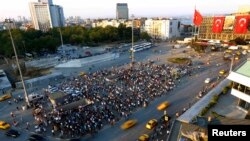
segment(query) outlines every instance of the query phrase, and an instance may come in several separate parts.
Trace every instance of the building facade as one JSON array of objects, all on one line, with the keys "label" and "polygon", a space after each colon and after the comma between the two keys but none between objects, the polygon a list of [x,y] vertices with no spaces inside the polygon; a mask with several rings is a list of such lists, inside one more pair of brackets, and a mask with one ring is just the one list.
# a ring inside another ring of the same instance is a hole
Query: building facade
[{"label": "building facade", "polygon": [[145,23],[142,31],[146,31],[153,39],[158,39],[165,40],[178,37],[180,36],[179,27],[180,29],[180,22],[176,19],[149,19],[145,20]]},{"label": "building facade", "polygon": [[228,79],[232,81],[233,82],[232,91],[231,89],[231,94],[236,97],[239,98],[238,102],[238,106],[243,109],[247,111],[249,111],[250,109],[250,70],[249,72],[250,64],[250,60],[248,57],[247,61],[242,63],[242,64],[232,71],[230,73],[228,77]]},{"label": "building facade", "polygon": [[116,19],[128,19],[129,17],[129,12],[127,3],[117,3],[116,8]]},{"label": "building facade", "polygon": [[214,33],[212,30],[213,26],[214,16],[211,16],[203,17],[203,20],[198,32],[198,38],[201,39],[209,39],[222,40],[227,41],[232,40],[238,37],[245,39],[250,39],[250,30],[248,29],[247,33],[242,34],[238,34],[234,32],[235,26],[236,16],[244,15],[249,16],[250,16],[250,12],[245,12],[247,13],[236,13],[229,15],[225,16],[225,23],[227,22],[231,23],[231,27],[226,26],[226,24],[224,24],[223,29],[221,33]]},{"label": "building facade", "polygon": [[61,6],[55,5],[52,4],[52,0],[39,0],[39,2],[30,2],[29,5],[30,10],[31,14],[32,21],[35,29],[43,31],[47,31],[51,28],[55,27],[59,27],[64,26],[65,23],[63,9]]}]

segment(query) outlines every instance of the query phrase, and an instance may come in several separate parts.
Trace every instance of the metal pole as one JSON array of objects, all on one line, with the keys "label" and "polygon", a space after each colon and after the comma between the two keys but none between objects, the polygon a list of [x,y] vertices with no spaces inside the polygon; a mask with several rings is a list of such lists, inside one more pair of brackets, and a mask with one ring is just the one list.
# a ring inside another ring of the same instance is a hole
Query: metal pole
[{"label": "metal pole", "polygon": [[59,26],[59,30],[61,41],[61,45],[63,48],[63,40],[61,30]]},{"label": "metal pole", "polygon": [[24,90],[24,95],[27,105],[30,106],[30,101],[29,103],[28,95],[26,90],[26,86],[25,86],[23,78],[21,69],[19,64],[19,60],[17,54],[15,46],[12,35],[10,29],[9,25],[9,21],[5,21],[8,22],[8,26],[7,27],[10,35],[11,41],[15,56],[16,61],[20,76],[22,85]]},{"label": "metal pole", "polygon": [[134,17],[133,13],[131,17],[132,19],[132,57],[131,55],[132,59],[132,64],[134,61],[134,36],[133,31],[134,21]]},{"label": "metal pole", "polygon": [[231,72],[233,68],[234,58],[234,53],[233,56],[231,60],[230,71]]}]

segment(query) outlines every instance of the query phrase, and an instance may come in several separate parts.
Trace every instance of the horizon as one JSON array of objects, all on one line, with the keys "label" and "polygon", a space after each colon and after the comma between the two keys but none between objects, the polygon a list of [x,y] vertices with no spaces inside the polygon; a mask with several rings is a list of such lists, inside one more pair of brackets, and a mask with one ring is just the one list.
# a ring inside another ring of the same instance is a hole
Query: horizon
[{"label": "horizon", "polygon": [[[116,15],[116,3],[127,3],[129,11],[129,18],[133,13],[136,18],[143,17],[151,18],[154,17],[188,17],[193,16],[194,8],[198,9],[202,15],[221,15],[234,13],[238,11],[239,6],[246,5],[250,5],[250,1],[249,3],[248,0],[241,0],[240,2],[233,0],[227,0],[226,3],[221,1],[213,0],[205,0],[201,1],[195,0],[189,0],[189,3],[185,0],[177,0],[173,1],[167,0],[145,0],[142,5],[141,0],[134,1],[132,0],[108,0],[102,1],[98,0],[94,0],[86,2],[78,0],[68,1],[70,0],[53,0],[53,4],[62,6],[64,10],[64,14],[65,18],[72,17],[70,16],[76,17],[78,16],[84,19],[115,19]],[[25,2],[18,0],[7,0],[4,5],[0,5],[1,12],[0,13],[0,19],[8,18],[12,18],[16,19],[20,16],[30,19],[30,13],[28,3],[31,2],[35,2],[39,0],[25,0]],[[15,5],[12,4],[15,3]]]}]

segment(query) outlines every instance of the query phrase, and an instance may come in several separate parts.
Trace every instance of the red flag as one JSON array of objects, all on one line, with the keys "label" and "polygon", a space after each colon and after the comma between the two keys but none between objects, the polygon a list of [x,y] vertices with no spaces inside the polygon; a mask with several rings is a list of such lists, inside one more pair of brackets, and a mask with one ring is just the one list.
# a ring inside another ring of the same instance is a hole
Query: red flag
[{"label": "red flag", "polygon": [[201,14],[200,13],[200,12],[195,9],[193,21],[194,25],[199,26],[201,25],[203,19]]},{"label": "red flag", "polygon": [[214,17],[213,21],[213,25],[212,30],[214,33],[221,33],[223,29],[225,18],[226,17]]},{"label": "red flag", "polygon": [[246,33],[247,32],[248,20],[249,22],[248,16],[244,15],[246,16],[237,16],[236,19],[234,27],[234,32],[236,33],[243,34],[241,33]]}]

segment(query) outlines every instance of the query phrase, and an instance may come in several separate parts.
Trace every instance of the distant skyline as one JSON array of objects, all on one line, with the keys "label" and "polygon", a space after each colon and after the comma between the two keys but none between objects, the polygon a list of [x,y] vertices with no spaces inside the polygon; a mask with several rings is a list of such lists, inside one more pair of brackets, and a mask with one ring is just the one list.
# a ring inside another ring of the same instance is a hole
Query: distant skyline
[{"label": "distant skyline", "polygon": [[[197,9],[204,15],[211,14],[217,15],[233,13],[238,11],[238,7],[242,5],[250,5],[249,0],[53,0],[54,4],[62,6],[64,10],[64,14],[66,18],[70,16],[79,16],[83,18],[116,18],[116,3],[128,3],[129,13],[130,18],[132,13],[137,17],[166,17],[187,16],[191,16],[193,15],[195,4]],[[30,17],[30,13],[28,3],[30,2],[39,1],[37,0],[7,0],[2,4],[0,6],[0,18],[16,18],[19,16],[24,16],[28,18]]]}]

